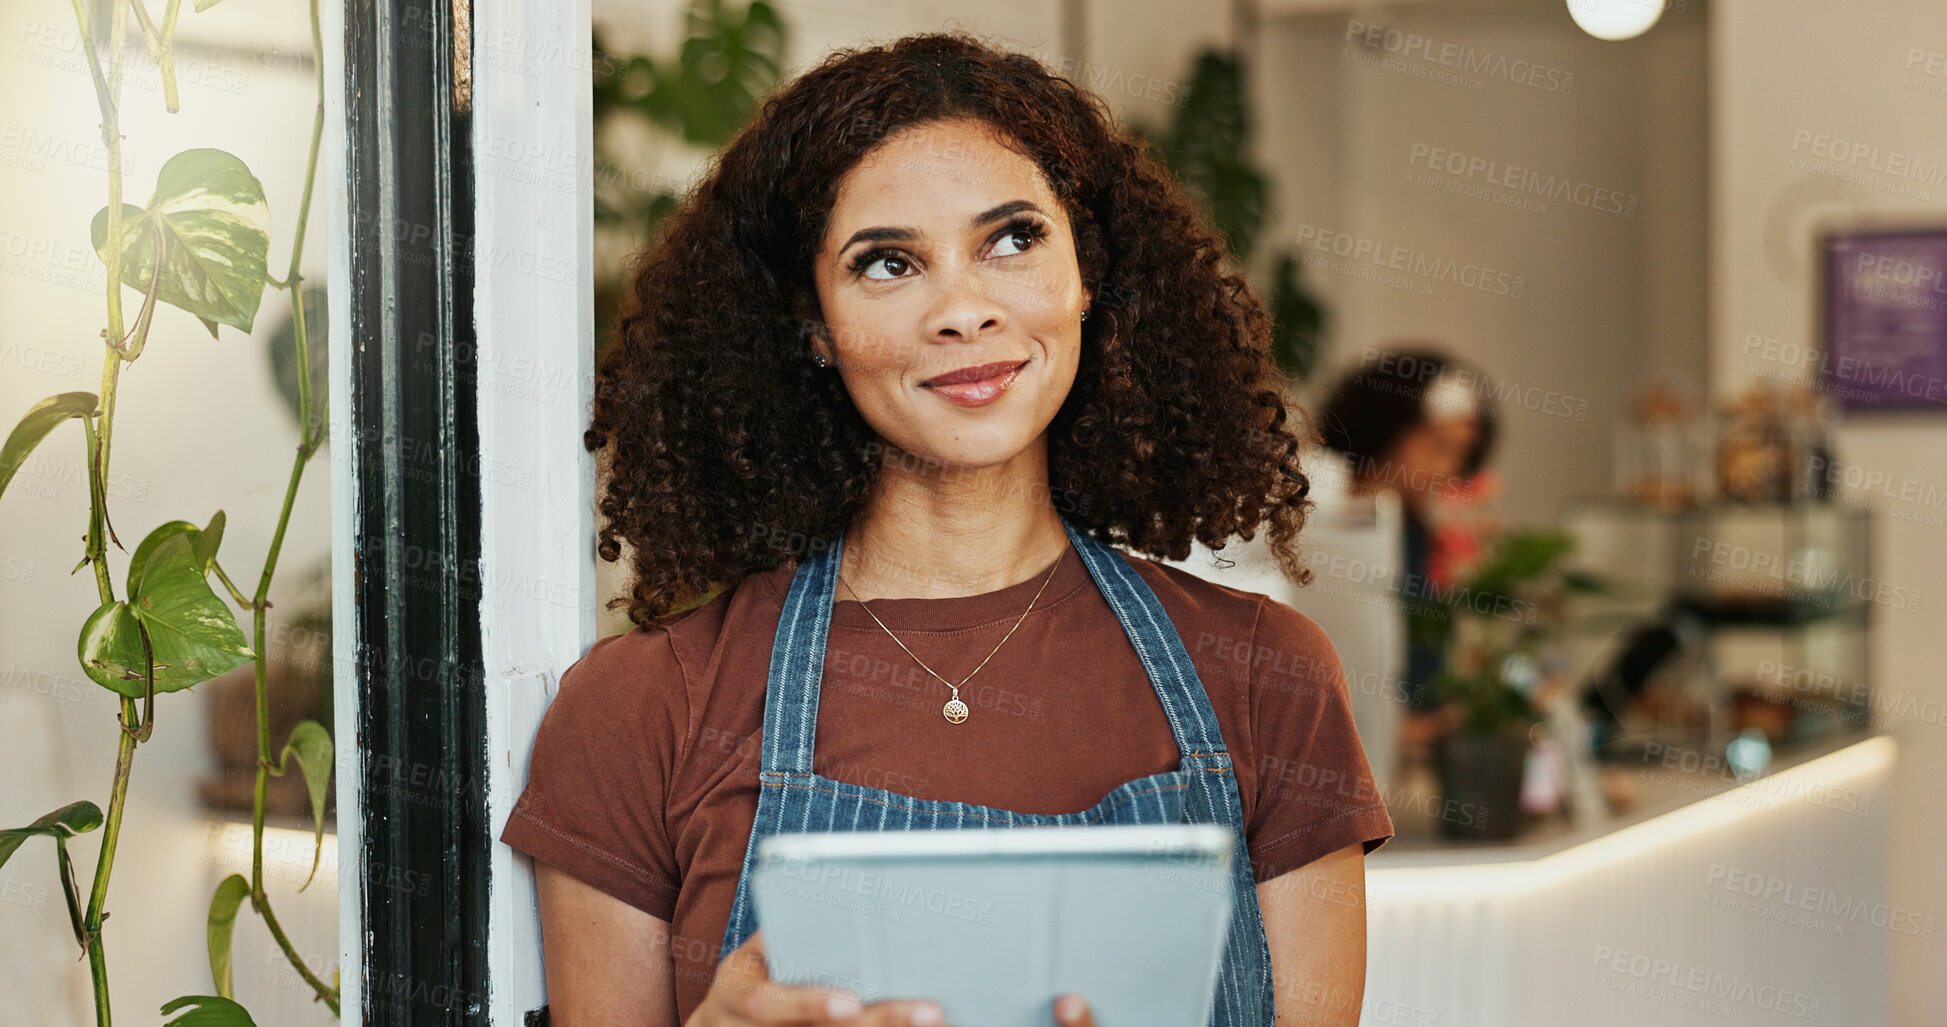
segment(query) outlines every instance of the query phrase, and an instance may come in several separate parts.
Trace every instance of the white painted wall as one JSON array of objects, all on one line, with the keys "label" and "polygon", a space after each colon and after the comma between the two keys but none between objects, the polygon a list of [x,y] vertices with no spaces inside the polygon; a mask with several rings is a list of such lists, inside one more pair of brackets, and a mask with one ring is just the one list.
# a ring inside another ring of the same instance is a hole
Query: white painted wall
[{"label": "white painted wall", "polygon": [[[1701,18],[1672,14],[1652,34],[1627,44],[1602,43],[1581,33],[1555,4],[1455,3],[1371,7],[1270,22],[1263,33],[1258,88],[1263,162],[1276,178],[1276,227],[1262,247],[1302,245],[1308,281],[1329,308],[1331,337],[1318,388],[1390,340],[1429,340],[1480,367],[1513,395],[1500,403],[1504,433],[1495,461],[1503,484],[1501,507],[1512,521],[1551,522],[1564,499],[1609,488],[1613,425],[1634,393],[1661,375],[1700,386],[1703,374],[1704,39]],[[1572,182],[1566,198],[1522,193],[1496,181],[1510,165]],[[1410,269],[1412,260],[1450,262],[1467,274],[1494,274],[1489,288],[1474,288]],[[1448,189],[1484,189],[1535,203],[1519,206]]]},{"label": "white painted wall", "polygon": [[[1819,224],[1882,219],[1937,223],[1947,217],[1947,183],[1929,174],[1897,184],[1891,176],[1867,171],[1869,185],[1838,180],[1801,131],[1908,154],[1935,169],[1947,161],[1947,77],[1924,71],[1947,48],[1947,11],[1927,0],[1874,0],[1872,3],[1833,5],[1818,0],[1718,0],[1712,5],[1712,228],[1710,353],[1713,387],[1721,395],[1743,387],[1760,371],[1800,376],[1816,363],[1802,356],[1814,345],[1811,232]],[[1933,416],[1852,417],[1838,430],[1836,460],[1894,482],[1887,491],[1847,489],[1847,500],[1876,507],[1873,573],[1878,580],[1922,592],[1917,608],[1879,605],[1870,660],[1885,723],[1901,741],[1895,777],[1887,887],[1890,904],[1936,917],[1947,914],[1947,884],[1938,871],[1947,833],[1933,790],[1947,777],[1947,616],[1937,577],[1947,564],[1947,530],[1934,526],[1944,511],[1925,500],[1900,499],[1905,481],[1947,490],[1947,420]],[[1894,934],[1889,947],[1895,993],[1892,1023],[1926,1023],[1936,1020],[1947,995],[1939,940]],[[1786,358],[1796,348],[1799,359],[1769,359],[1764,346],[1748,345],[1751,336],[1779,340],[1770,356]]]}]

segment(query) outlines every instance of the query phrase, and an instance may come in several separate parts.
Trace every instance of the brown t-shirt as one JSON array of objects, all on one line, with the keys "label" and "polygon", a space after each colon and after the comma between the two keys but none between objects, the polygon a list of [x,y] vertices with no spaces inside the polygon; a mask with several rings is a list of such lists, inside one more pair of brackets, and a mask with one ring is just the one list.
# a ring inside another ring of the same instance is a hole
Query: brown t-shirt
[{"label": "brown t-shirt", "polygon": [[[500,840],[670,924],[679,1018],[687,1020],[711,984],[756,811],[765,683],[782,605],[797,565],[788,560],[776,569],[756,573],[666,628],[604,637],[565,673],[536,738],[525,788]],[[1118,620],[1071,546],[1026,621],[960,691],[971,716],[958,726],[940,716],[951,690],[918,666],[854,600],[835,601],[818,712],[813,770],[827,777],[931,800],[953,800],[1039,814],[1082,812],[1125,781],[1178,768],[1181,758],[1160,702]],[[1156,593],[1197,668],[1234,761],[1254,878],[1261,883],[1353,843],[1371,852],[1394,832],[1355,732],[1339,660],[1318,625],[1289,606],[1138,556],[1131,564]],[[872,611],[940,675],[959,682],[994,648],[1042,586],[1043,572],[996,592],[946,599],[874,599]],[[666,958],[647,951],[617,958]]]}]

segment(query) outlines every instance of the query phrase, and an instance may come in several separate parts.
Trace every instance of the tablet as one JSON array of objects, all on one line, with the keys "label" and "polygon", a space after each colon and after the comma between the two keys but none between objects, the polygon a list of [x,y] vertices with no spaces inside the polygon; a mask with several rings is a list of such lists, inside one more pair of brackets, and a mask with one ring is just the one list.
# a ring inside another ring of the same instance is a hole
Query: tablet
[{"label": "tablet", "polygon": [[1115,1027],[1189,1027],[1208,1023],[1234,896],[1232,830],[1212,823],[778,834],[763,837],[758,846],[751,895],[773,981],[849,989],[868,1002],[891,998],[927,998],[939,1002],[950,1027],[1055,1027],[1051,1001],[1070,990],[1090,1000],[1098,1023]]}]

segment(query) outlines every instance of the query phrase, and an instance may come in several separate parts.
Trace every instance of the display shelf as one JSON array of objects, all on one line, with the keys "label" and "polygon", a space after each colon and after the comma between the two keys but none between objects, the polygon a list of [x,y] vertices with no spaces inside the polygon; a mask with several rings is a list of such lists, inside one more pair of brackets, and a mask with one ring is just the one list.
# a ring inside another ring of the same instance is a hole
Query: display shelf
[{"label": "display shelf", "polygon": [[1874,608],[1890,599],[1870,574],[1870,512],[1854,506],[1824,502],[1756,503],[1720,501],[1662,510],[1607,496],[1570,501],[1562,521],[1578,541],[1570,566],[1605,581],[1605,591],[1583,603],[1571,632],[1589,652],[1646,624],[1684,622],[1698,635],[1690,653],[1708,681],[1708,695],[1690,697],[1710,709],[1684,725],[1657,724],[1657,737],[1690,735],[1688,744],[1717,748],[1744,727],[1760,726],[1775,744],[1802,742],[1869,725],[1868,640]]}]

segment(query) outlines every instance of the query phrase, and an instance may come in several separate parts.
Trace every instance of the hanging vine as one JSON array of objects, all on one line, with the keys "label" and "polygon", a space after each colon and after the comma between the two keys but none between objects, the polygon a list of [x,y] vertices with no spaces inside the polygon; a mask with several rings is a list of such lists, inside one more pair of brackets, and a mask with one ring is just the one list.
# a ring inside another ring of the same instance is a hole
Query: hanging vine
[{"label": "hanging vine", "polygon": [[[0,865],[35,836],[51,838],[74,938],[89,960],[98,1026],[111,1024],[104,921],[135,753],[156,729],[156,698],[254,663],[258,755],[254,786],[251,875],[232,874],[214,890],[206,930],[214,995],[186,995],[162,1006],[162,1014],[182,1013],[172,1024],[223,1027],[254,1023],[232,992],[230,942],[237,914],[246,898],[295,970],[337,1016],[339,982],[326,983],[307,967],[277,920],[263,879],[263,835],[267,781],[298,766],[310,798],[314,823],[314,877],[322,849],[323,815],[334,757],[327,729],[312,721],[299,722],[273,760],[270,735],[265,636],[269,594],[304,469],[323,441],[322,410],[314,412],[300,268],[324,124],[323,51],[317,0],[308,3],[317,102],[287,274],[281,281],[269,275],[269,209],[262,184],[240,158],[216,148],[184,149],[162,165],[146,205],[124,203],[121,103],[128,26],[133,19],[160,74],[167,112],[179,111],[173,47],[181,0],[169,0],[158,24],[140,0],[109,0],[105,51],[81,0],[71,0],[99,109],[107,179],[107,203],[91,222],[90,236],[106,272],[106,306],[100,391],[59,393],[29,407],[0,448],[0,495],[37,445],[69,420],[80,420],[89,471],[90,500],[84,553],[74,569],[91,566],[100,604],[77,633],[77,659],[85,675],[119,697],[119,739],[106,813],[93,801],[72,802],[20,828],[0,830]],[[219,508],[202,524],[175,519],[151,529],[130,555],[119,599],[109,567],[108,544],[126,551],[112,524],[107,487],[120,377],[144,352],[160,303],[194,315],[216,339],[220,325],[251,332],[266,286],[287,291],[291,298],[298,381],[299,435],[278,519],[254,592],[240,590],[219,560],[226,515]],[[85,909],[67,846],[73,836],[99,829],[104,833]],[[212,575],[253,622],[247,642],[234,614],[209,581]],[[132,325],[126,325],[121,293],[125,285],[145,296]],[[193,0],[199,13],[219,0]]]}]

